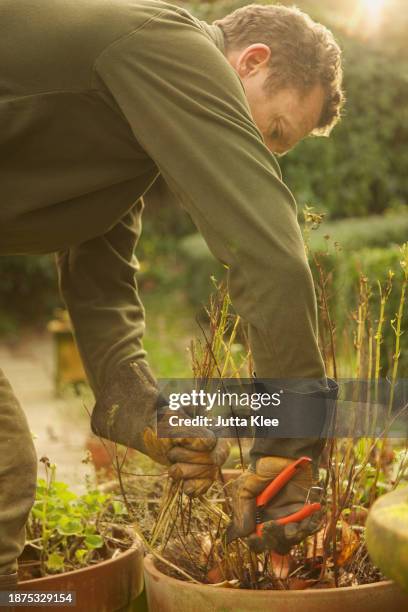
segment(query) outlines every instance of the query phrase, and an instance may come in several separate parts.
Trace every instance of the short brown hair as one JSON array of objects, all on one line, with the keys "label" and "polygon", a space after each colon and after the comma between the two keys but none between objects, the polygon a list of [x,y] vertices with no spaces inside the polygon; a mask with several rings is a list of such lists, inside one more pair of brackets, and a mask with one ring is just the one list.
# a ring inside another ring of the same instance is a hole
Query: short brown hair
[{"label": "short brown hair", "polygon": [[339,119],[344,100],[342,85],[341,51],[331,32],[325,26],[315,22],[306,14],[295,7],[287,7],[280,5],[265,5],[251,4],[235,11],[214,23],[220,27],[224,34],[226,50],[240,49],[255,43],[262,43],[268,45],[272,52],[270,61],[271,73],[267,83],[267,87],[294,87],[306,92],[318,84],[322,85],[326,93],[326,99],[318,125],[312,133],[316,135],[328,135]]}]

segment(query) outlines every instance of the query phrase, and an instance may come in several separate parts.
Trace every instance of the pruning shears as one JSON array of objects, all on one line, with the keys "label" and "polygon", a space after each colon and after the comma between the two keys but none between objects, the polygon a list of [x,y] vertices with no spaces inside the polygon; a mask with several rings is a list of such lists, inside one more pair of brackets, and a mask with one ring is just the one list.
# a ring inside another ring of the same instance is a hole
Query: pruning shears
[{"label": "pruning shears", "polygon": [[[283,470],[256,498],[256,535],[261,538],[264,522],[264,510],[269,501],[276,496],[279,492],[294,476],[298,470],[310,464],[312,460],[308,457],[301,457]],[[317,502],[315,503],[306,503],[301,509],[287,516],[275,520],[277,524],[284,525],[294,522],[299,522],[321,509],[321,504]]]}]

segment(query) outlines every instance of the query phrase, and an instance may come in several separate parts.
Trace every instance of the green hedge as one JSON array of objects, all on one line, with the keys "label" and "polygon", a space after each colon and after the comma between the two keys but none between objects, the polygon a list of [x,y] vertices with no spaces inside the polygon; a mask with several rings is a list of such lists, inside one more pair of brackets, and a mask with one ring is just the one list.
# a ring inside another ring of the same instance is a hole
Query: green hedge
[{"label": "green hedge", "polygon": [[375,215],[362,218],[352,218],[330,222],[324,222],[317,230],[313,230],[310,235],[310,245],[313,250],[326,249],[326,243],[325,236],[329,236],[331,242],[338,242],[342,249],[349,252],[359,249],[369,247],[385,247],[390,245],[403,243],[408,237],[408,213],[406,214]]},{"label": "green hedge", "polygon": [[200,234],[196,233],[185,237],[179,243],[179,251],[185,263],[185,290],[189,299],[194,306],[198,307],[207,305],[209,296],[214,290],[214,286],[211,278],[214,277],[220,282],[225,276],[225,268],[213,256],[209,250],[206,243]]},{"label": "green hedge", "polygon": [[[389,270],[394,271],[393,287],[386,306],[383,333],[382,358],[381,363],[383,367],[382,376],[386,376],[390,372],[395,345],[395,335],[390,322],[394,319],[399,307],[403,274],[400,264],[401,255],[399,246],[395,245],[387,248],[366,248],[354,251],[341,252],[327,263],[328,270],[333,270],[333,283],[329,288],[331,308],[337,330],[336,334],[341,348],[343,340],[342,333],[345,329],[350,343],[352,339],[352,333],[357,324],[352,320],[353,313],[357,312],[359,296],[359,281],[361,273],[367,278],[372,294],[370,301],[371,325],[375,331],[379,315],[379,292],[378,281],[385,287]],[[402,349],[401,351],[399,376],[408,377],[408,336],[402,335],[401,340]],[[406,329],[408,322],[408,300],[406,301],[402,328]]]},{"label": "green hedge", "polygon": [[45,320],[51,316],[53,310],[60,302],[58,295],[56,272],[55,264],[52,256],[0,256],[0,333],[14,332],[17,326],[22,323],[36,323]]}]

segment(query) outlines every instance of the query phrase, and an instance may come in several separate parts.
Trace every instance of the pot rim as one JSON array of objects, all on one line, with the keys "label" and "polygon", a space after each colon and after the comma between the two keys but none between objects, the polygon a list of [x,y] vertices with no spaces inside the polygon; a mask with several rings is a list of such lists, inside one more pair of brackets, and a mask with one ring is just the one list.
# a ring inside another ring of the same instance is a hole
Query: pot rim
[{"label": "pot rim", "polygon": [[[307,592],[324,596],[341,592],[351,592],[367,590],[375,590],[387,587],[397,587],[396,583],[390,579],[378,582],[346,587],[314,589],[273,590],[235,589],[234,592],[250,592],[255,595],[258,593],[272,593],[277,597],[298,597],[300,593],[306,594]],[[210,584],[198,584],[180,580],[165,574],[156,567],[154,555],[149,554],[144,557],[144,566],[146,571],[154,577],[159,578],[164,578],[174,585],[182,583],[187,589],[199,589],[215,586]]]},{"label": "pot rim", "polygon": [[69,575],[70,576],[74,576],[83,575],[96,570],[96,568],[107,565],[131,556],[140,552],[143,556],[144,549],[142,541],[136,534],[132,533],[133,541],[130,547],[113,559],[111,558],[105,560],[92,565],[62,573],[45,576],[28,580],[19,581],[19,588],[22,586],[38,584],[51,580],[57,580]]}]

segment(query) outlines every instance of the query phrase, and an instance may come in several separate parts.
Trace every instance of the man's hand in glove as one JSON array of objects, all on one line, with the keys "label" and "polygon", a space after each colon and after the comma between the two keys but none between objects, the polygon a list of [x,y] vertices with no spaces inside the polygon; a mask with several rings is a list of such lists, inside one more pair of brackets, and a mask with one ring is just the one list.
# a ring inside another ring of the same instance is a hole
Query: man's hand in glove
[{"label": "man's hand in glove", "polygon": [[264,509],[263,526],[261,537],[256,535],[256,497],[286,468],[293,463],[295,459],[280,457],[262,457],[256,461],[255,471],[247,471],[232,484],[233,489],[232,494],[233,519],[227,531],[227,542],[239,538],[247,537],[250,548],[256,552],[271,550],[283,555],[287,554],[292,547],[320,529],[322,518],[322,511],[318,511],[298,522],[293,522],[283,525],[279,524],[277,520],[297,512],[308,502],[320,501],[313,498],[312,488],[314,484],[312,465],[307,465],[301,469],[297,470],[295,474]]},{"label": "man's hand in glove", "polygon": [[[189,431],[185,432],[186,437],[176,438],[166,438],[158,437],[154,430],[149,428],[144,432],[144,443],[146,454],[159,463],[170,466],[168,472],[171,477],[177,482],[183,481],[183,491],[191,497],[197,497],[205,493],[217,477],[220,468],[229,456],[229,444],[224,440],[216,439],[212,432],[203,428],[197,428],[196,434],[204,437],[187,438]],[[198,431],[203,429],[203,432]]]},{"label": "man's hand in glove", "polygon": [[[99,395],[92,415],[91,424],[93,432],[97,435],[138,450],[161,464],[169,466],[169,475],[177,481],[183,481],[183,491],[192,497],[202,495],[211,485],[229,454],[229,444],[224,440],[217,440],[212,432],[202,427],[194,429],[195,437],[191,438],[191,429],[187,427],[177,427],[178,438],[170,437],[175,431],[167,425],[169,436],[166,435],[166,425],[162,425],[158,438],[156,424],[158,407],[162,416],[166,413],[166,400],[160,396],[157,383],[145,362],[131,362],[122,365],[108,381]],[[164,418],[164,423],[169,422]]]}]

